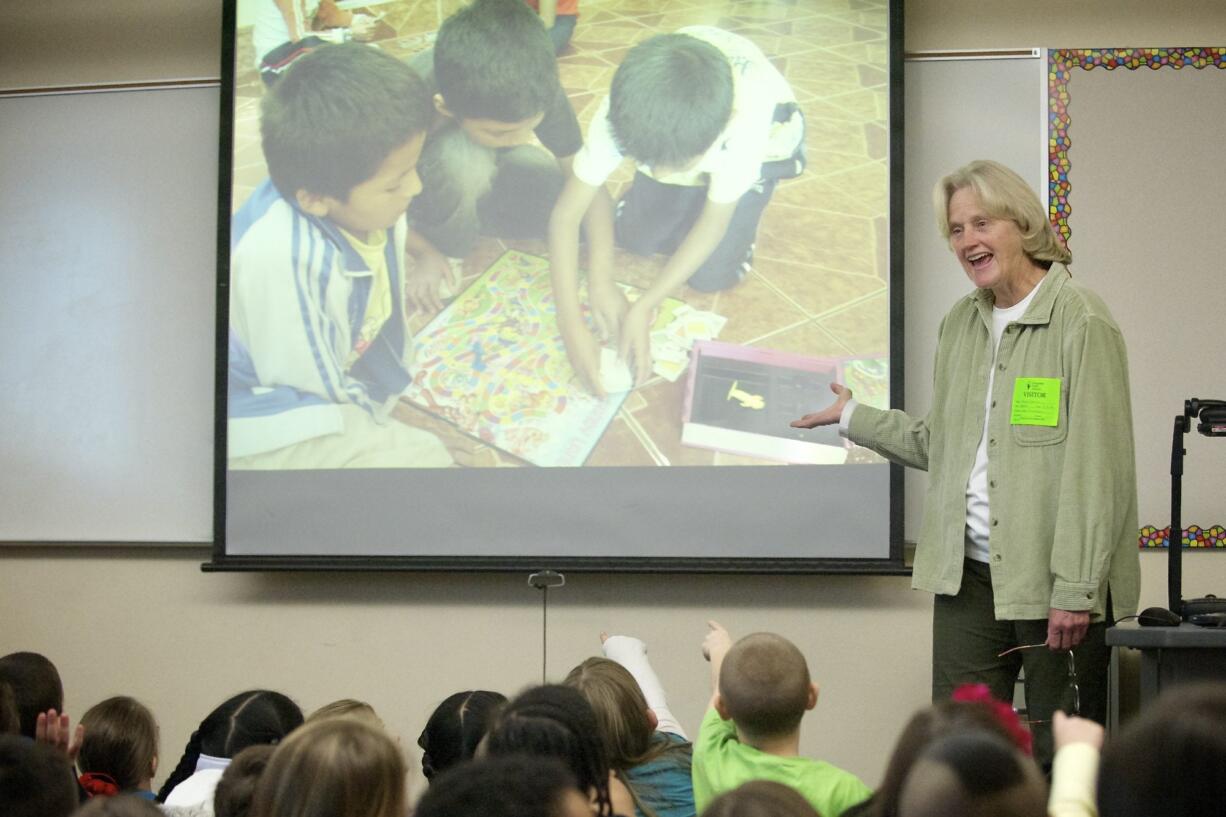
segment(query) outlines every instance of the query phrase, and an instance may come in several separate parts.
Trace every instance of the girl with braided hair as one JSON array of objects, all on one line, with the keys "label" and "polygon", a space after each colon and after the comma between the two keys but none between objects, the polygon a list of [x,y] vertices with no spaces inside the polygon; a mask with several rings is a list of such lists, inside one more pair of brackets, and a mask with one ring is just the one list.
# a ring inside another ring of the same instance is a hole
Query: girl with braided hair
[{"label": "girl with braided hair", "polygon": [[183,808],[212,817],[213,793],[224,769],[238,752],[249,746],[263,744],[275,745],[303,723],[303,714],[297,704],[283,694],[266,690],[252,690],[233,696],[208,714],[191,737],[178,764],[158,794],[158,799],[166,805],[169,814],[176,808]]}]

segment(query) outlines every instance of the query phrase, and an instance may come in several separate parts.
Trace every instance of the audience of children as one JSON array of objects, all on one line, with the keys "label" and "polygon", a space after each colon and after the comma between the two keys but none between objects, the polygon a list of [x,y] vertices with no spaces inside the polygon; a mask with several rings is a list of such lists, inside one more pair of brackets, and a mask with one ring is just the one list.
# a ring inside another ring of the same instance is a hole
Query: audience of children
[{"label": "audience of children", "polygon": [[84,733],[77,757],[77,767],[80,773],[79,781],[82,789],[92,796],[101,795],[133,794],[143,799],[154,800],[152,781],[157,772],[159,735],[157,723],[149,709],[132,697],[116,696],[104,700],[88,709],[79,721]]},{"label": "audience of children", "polygon": [[[800,719],[817,701],[817,688],[797,647],[778,635],[757,632],[734,643],[722,626],[711,621],[704,645],[715,689],[695,742],[692,771],[698,814],[704,817],[807,817],[843,814],[876,817],[1150,817],[1190,817],[1219,812],[1226,790],[1226,681],[1182,685],[1163,695],[1104,745],[1103,727],[1089,720],[1059,714],[1054,725],[1056,753],[1050,789],[1030,754],[1030,739],[1015,711],[972,687],[915,715],[900,733],[878,792],[859,804],[869,790],[848,772],[798,756]],[[210,713],[190,740],[183,759],[162,790],[171,794],[159,809],[148,788],[156,767],[157,727],[151,712],[129,697],[102,700],[83,715],[84,737],[77,760],[82,774],[112,780],[81,804],[66,742],[49,735],[0,734],[0,814],[9,817],[144,817],[191,814],[225,817],[404,817],[409,812],[405,753],[365,703],[346,699],[320,707],[305,724],[297,705],[280,693],[257,690],[235,696]],[[674,767],[687,765],[684,734],[669,712],[641,640],[617,635],[603,641],[607,658],[587,659],[570,673],[565,685],[535,686],[502,704],[498,693],[466,692],[451,696],[430,717],[424,748],[448,759],[443,767],[428,766],[430,783],[414,812],[419,817],[603,817],[678,813],[663,784],[653,798],[631,772],[669,756]],[[8,674],[6,682],[16,700],[31,700],[43,693]],[[20,676],[35,686],[59,674],[39,655],[42,672]]]}]

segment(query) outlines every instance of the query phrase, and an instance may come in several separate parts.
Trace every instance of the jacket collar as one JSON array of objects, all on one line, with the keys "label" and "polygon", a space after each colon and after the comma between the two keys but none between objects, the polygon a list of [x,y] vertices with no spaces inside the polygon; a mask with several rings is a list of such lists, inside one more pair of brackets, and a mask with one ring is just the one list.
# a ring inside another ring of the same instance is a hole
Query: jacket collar
[{"label": "jacket collar", "polygon": [[[1056,299],[1071,275],[1065,264],[1058,262],[1054,262],[1038,285],[1038,291],[1024,314],[1016,323],[1032,325],[1045,325],[1050,323]],[[991,315],[994,304],[994,295],[990,289],[976,290],[973,296],[980,313],[989,327],[991,324]]]}]

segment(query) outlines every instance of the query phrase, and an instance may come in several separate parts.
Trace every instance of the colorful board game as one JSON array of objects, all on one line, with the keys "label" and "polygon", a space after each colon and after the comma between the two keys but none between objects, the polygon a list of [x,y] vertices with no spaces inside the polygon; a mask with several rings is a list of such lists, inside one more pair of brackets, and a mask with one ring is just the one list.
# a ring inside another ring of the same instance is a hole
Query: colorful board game
[{"label": "colorful board game", "polygon": [[[456,426],[459,430],[531,464],[542,466],[582,466],[626,398],[628,392],[612,393],[601,399],[590,394],[577,379],[567,357],[558,326],[547,260],[509,249],[417,335],[414,379],[405,395],[406,399]],[[656,323],[667,323],[680,302],[670,299]]]}]

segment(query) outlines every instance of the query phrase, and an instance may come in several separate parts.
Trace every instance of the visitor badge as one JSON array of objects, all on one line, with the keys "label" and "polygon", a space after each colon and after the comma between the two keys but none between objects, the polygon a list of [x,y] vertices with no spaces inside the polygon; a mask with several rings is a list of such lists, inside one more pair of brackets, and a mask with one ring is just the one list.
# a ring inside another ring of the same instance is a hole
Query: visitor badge
[{"label": "visitor badge", "polygon": [[1022,425],[1054,427],[1058,426],[1061,382],[1061,378],[1017,377],[1015,382],[1010,420],[1011,425]]}]

